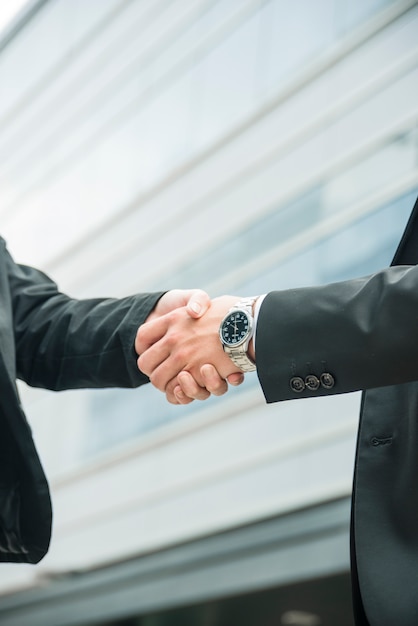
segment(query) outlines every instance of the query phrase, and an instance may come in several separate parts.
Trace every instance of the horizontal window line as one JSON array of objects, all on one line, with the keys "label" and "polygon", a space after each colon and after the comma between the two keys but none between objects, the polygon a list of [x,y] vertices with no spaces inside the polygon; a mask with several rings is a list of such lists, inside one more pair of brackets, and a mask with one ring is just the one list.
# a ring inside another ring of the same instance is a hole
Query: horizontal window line
[{"label": "horizontal window line", "polygon": [[[46,88],[58,77],[62,74],[62,63],[71,64],[89,47],[94,44],[96,37],[103,33],[103,29],[114,20],[116,16],[122,13],[134,0],[124,0],[111,13],[107,15],[91,30],[83,37],[77,46],[77,50],[71,49],[69,58],[65,57],[42,77],[34,87],[18,101],[14,103],[11,109],[0,117],[0,128],[3,127],[7,128],[19,114],[36,101],[38,94],[43,93]],[[40,0],[40,5],[50,3],[50,0]],[[1,51],[1,43],[0,45],[0,53]],[[22,36],[24,37],[24,31]]]},{"label": "horizontal window line", "polygon": [[[103,138],[103,128],[94,135],[95,140],[90,139],[80,146],[60,164],[54,166],[41,176],[39,180],[25,191],[9,207],[5,206],[3,210],[2,217],[11,212],[15,213],[20,210],[19,202],[29,194],[37,189],[55,174],[60,172],[64,165],[77,165],[77,157],[83,154]],[[301,88],[307,83],[341,59],[347,53],[348,43],[344,43],[325,58],[320,60],[317,67],[301,74],[301,77],[296,80],[295,84],[291,85],[274,101],[276,106]],[[243,124],[231,131],[198,157],[180,167],[180,171],[190,170],[212,155],[224,145],[236,137],[238,132],[242,132],[261,118],[271,112],[272,103],[269,103],[268,107],[264,107]],[[416,3],[409,1],[396,4],[396,14],[393,9],[386,14],[386,19],[398,17]],[[370,36],[371,26],[368,27],[360,39],[358,34],[347,38],[347,42],[351,42],[351,49],[357,47]],[[129,116],[129,111],[136,115],[138,103],[136,101],[118,114],[117,118],[122,118],[125,123]],[[382,19],[380,15],[378,20],[372,21],[376,33],[382,28]],[[249,10],[254,10],[254,2],[249,6]],[[161,85],[167,85],[166,80],[162,80]],[[115,121],[107,130],[114,128]],[[178,177],[178,169],[173,176]],[[64,172],[69,172],[67,167]]]},{"label": "horizontal window line", "polygon": [[329,426],[306,436],[300,436],[296,439],[286,444],[280,444],[258,453],[252,454],[240,461],[234,461],[227,465],[203,472],[201,476],[194,476],[182,480],[177,483],[158,488],[147,494],[132,497],[117,505],[113,503],[108,507],[104,507],[76,520],[56,524],[56,537],[74,532],[74,529],[99,522],[105,517],[109,520],[133,509],[144,508],[157,502],[182,496],[186,493],[219,482],[223,482],[233,477],[242,475],[261,466],[266,465],[279,461],[285,461],[289,458],[315,451],[319,453],[319,449],[332,445],[342,440],[355,437],[357,430],[358,417],[356,413],[344,422],[340,422],[331,428]]},{"label": "horizontal window line", "polygon": [[[108,130],[118,128],[117,124],[121,121],[125,124],[153,99],[165,90],[168,86],[175,82],[189,65],[203,55],[229,32],[235,26],[250,15],[257,7],[259,0],[246,0],[246,4],[240,8],[239,14],[234,14],[232,18],[228,18],[202,41],[197,48],[178,61],[175,69],[171,68],[156,82],[145,88],[144,92],[126,103],[111,115],[91,137],[62,161],[59,166],[55,166],[51,171],[56,172],[62,170],[62,165],[66,163],[81,150],[84,152],[86,145],[96,145],[92,141],[93,136],[99,143]],[[106,84],[101,90],[91,96],[81,109],[75,113],[70,108],[70,117],[32,147],[32,154],[25,154],[10,165],[5,164],[0,174],[16,168],[22,169],[25,162],[41,151],[48,152],[49,147],[54,147],[59,141],[61,135],[69,132],[81,120],[85,120],[86,114],[97,115],[98,107],[121,88],[120,82],[134,75],[135,67],[130,66],[123,70],[122,74]],[[190,13],[196,17],[199,11],[193,5],[184,15],[184,21],[174,24],[170,24],[170,36],[158,43],[157,49],[167,47],[171,39],[176,39],[190,20]],[[149,48],[144,51],[134,63],[138,65],[137,70],[143,70],[143,67],[153,61],[156,56],[155,45],[153,41]],[[23,129],[21,135],[25,137],[25,141],[20,142],[26,149],[28,145],[28,130]],[[52,108],[53,112],[61,112],[62,108],[58,99]],[[212,0],[200,1],[201,7],[210,6]],[[80,91],[74,88],[73,92],[79,95]],[[84,84],[89,84],[88,78]]]},{"label": "horizontal window line", "polygon": [[403,178],[369,195],[364,199],[330,217],[324,219],[303,233],[292,238],[271,251],[254,259],[246,264],[241,264],[239,269],[224,273],[221,279],[216,279],[203,287],[215,294],[230,290],[230,285],[239,283],[243,275],[249,280],[282,263],[306,249],[320,242],[370,214],[404,194],[418,187],[418,167],[416,172],[407,175]]},{"label": "horizontal window line", "polygon": [[[305,193],[318,184],[328,180],[376,152],[389,143],[390,139],[414,129],[416,125],[416,112],[413,115],[387,128],[382,129],[378,135],[365,140],[361,146],[357,146],[352,151],[322,168],[312,176],[298,180],[297,184],[285,195],[279,193],[273,204],[278,210]],[[139,241],[134,233],[132,244],[126,236],[123,242],[123,248],[117,249],[112,253],[107,249],[105,257],[95,254],[96,265],[90,262],[83,273],[72,284],[72,288],[79,289],[94,283],[95,277],[102,275],[103,271],[121,264],[138,249]],[[188,216],[201,210],[203,206],[208,206],[218,198],[229,192],[232,187],[239,187],[240,183],[256,172],[257,168],[252,166],[210,193],[197,203],[187,206],[181,214],[177,213],[172,217],[164,221],[164,227],[167,232],[180,220],[187,222]],[[385,188],[374,198],[360,201],[360,211],[367,211],[367,205],[378,206],[379,198],[392,199],[399,192],[414,188],[417,174],[407,175],[405,179]],[[306,235],[302,235],[269,254],[278,255],[275,262],[301,249]],[[226,273],[218,280],[205,286],[213,293],[221,293],[225,288],[229,289],[236,274],[234,269],[231,273]],[[165,284],[166,271],[154,271],[149,267],[145,287],[150,288],[156,284]],[[68,256],[61,256],[58,262],[47,264],[47,271],[53,273],[59,270],[59,265],[80,254],[83,249],[81,244],[78,250],[74,249]],[[259,259],[250,261],[245,269],[250,275],[267,265],[267,259],[264,263]],[[272,211],[271,203],[257,209],[257,219],[259,220]],[[85,249],[88,254],[90,238],[97,247],[99,232],[90,233]],[[310,237],[320,237],[320,230],[310,230]],[[357,202],[352,208],[353,220],[356,213]],[[254,215],[250,215],[248,225],[254,219]],[[241,219],[241,227],[245,226],[245,220]],[[164,234],[159,228],[158,238]],[[152,235],[146,235],[152,241]],[[325,119],[324,126],[329,123]],[[286,147],[282,152],[287,152]],[[266,259],[271,258],[267,254]]]}]

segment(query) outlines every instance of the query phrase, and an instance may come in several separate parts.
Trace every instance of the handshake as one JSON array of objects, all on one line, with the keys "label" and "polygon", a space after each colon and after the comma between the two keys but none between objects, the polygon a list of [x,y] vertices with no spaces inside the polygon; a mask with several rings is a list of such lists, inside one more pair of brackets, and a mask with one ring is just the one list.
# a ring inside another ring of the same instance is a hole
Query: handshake
[{"label": "handshake", "polygon": [[[228,383],[235,386],[241,384],[244,379],[244,371],[255,370],[255,355],[252,336],[254,331],[252,321],[253,313],[252,308],[256,298],[243,300],[235,296],[222,296],[211,300],[205,292],[200,290],[173,290],[164,294],[137,333],[134,347],[139,356],[137,362],[139,370],[147,375],[154,386],[165,393],[168,401],[174,404],[187,404],[196,399],[203,400],[212,395],[222,395],[228,390]],[[239,308],[234,308],[239,303]]]}]

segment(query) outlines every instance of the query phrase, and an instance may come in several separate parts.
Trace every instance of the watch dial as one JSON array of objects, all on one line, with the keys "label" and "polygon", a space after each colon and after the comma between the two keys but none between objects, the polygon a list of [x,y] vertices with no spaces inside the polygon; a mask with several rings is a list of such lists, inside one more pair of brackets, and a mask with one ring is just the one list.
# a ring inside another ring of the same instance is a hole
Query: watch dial
[{"label": "watch dial", "polygon": [[221,333],[224,343],[230,346],[240,344],[247,336],[249,331],[250,325],[248,316],[244,312],[238,311],[229,314],[222,324]]}]

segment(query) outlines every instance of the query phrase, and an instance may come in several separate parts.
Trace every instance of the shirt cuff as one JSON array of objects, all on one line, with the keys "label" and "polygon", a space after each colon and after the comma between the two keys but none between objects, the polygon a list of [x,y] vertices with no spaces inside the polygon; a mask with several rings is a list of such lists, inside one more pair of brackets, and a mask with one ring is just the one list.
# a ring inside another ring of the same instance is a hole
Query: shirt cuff
[{"label": "shirt cuff", "polygon": [[256,344],[256,335],[258,319],[260,309],[263,301],[267,294],[263,294],[263,295],[258,296],[254,309],[254,325],[253,342],[254,352],[255,354]]}]

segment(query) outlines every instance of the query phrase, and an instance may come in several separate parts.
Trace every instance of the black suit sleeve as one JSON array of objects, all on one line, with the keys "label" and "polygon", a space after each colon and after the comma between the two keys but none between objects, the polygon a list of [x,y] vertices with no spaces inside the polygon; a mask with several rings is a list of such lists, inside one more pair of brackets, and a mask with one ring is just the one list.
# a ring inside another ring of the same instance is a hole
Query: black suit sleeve
[{"label": "black suit sleeve", "polygon": [[[257,325],[256,346],[257,371],[267,403],[288,399],[336,394],[418,380],[418,266],[398,266],[389,268],[368,277],[317,287],[272,292],[267,295],[261,306]],[[320,381],[323,373],[332,375],[333,387],[320,384],[316,390],[300,384],[296,391],[291,380],[297,378],[305,383],[310,374]]]},{"label": "black suit sleeve", "polygon": [[134,342],[137,329],[145,320],[163,293],[146,293],[119,299],[96,299],[76,300],[60,292],[54,282],[41,272],[33,268],[16,264],[6,250],[6,260],[13,320],[16,355],[16,375],[30,385],[57,390],[87,387],[134,387],[148,382],[148,378],[137,370]]}]

